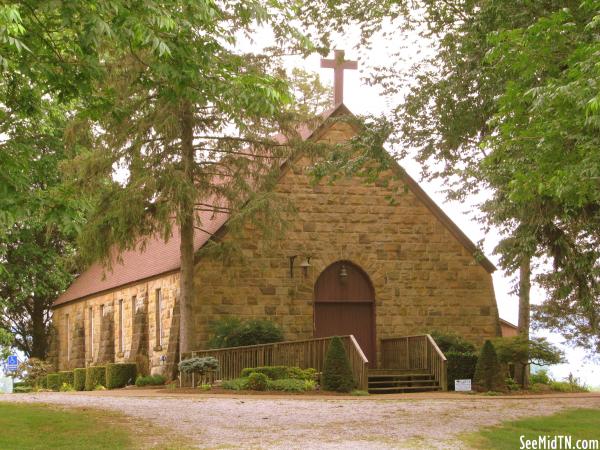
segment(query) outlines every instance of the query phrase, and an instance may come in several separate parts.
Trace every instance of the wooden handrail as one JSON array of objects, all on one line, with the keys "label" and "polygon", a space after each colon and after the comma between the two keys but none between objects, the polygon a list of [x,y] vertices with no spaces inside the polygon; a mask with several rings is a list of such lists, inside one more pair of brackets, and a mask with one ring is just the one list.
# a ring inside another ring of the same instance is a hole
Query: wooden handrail
[{"label": "wooden handrail", "polygon": [[447,359],[443,353],[439,348],[437,344],[430,334],[429,336],[429,334],[426,335],[431,346],[436,352],[442,360],[446,361]]},{"label": "wooden handrail", "polygon": [[[235,347],[194,351],[182,354],[181,359],[192,357],[213,356],[219,360],[219,369],[216,375],[217,379],[228,380],[239,377],[242,369],[263,366],[272,366],[277,365],[296,366],[304,369],[313,368],[320,372],[323,368],[327,350],[333,337],[325,337],[294,341],[289,341],[267,344],[262,344],[240,347]],[[356,384],[358,388],[366,390],[368,385],[368,361],[353,335],[339,336],[345,347]],[[194,381],[180,373],[180,381],[181,385]]]},{"label": "wooden handrail", "polygon": [[443,353],[429,334],[381,339],[382,364],[384,368],[405,370],[418,369],[426,370],[430,372],[443,390],[447,390],[447,359]]},{"label": "wooden handrail", "polygon": [[368,363],[368,360],[364,354],[364,353],[353,335],[349,335],[349,337],[355,348],[357,352],[361,358],[364,363]]},{"label": "wooden handrail", "polygon": [[[202,352],[227,350],[248,349],[261,347],[275,345],[295,344],[308,342],[319,341],[331,340],[332,337],[323,337],[319,338],[314,338],[302,340],[288,341],[282,341],[274,343],[264,344],[257,344],[245,346],[230,347],[218,348],[212,348],[194,351],[188,352],[182,354],[181,359],[185,359],[184,355],[185,356],[190,356],[195,353]],[[341,339],[346,338],[351,335],[343,335],[345,336],[340,336]]]}]

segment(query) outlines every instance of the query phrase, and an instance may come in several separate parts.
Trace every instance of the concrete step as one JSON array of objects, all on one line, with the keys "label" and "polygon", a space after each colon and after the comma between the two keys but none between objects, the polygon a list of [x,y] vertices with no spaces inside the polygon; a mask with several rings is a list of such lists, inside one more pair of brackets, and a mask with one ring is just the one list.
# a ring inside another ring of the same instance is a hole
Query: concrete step
[{"label": "concrete step", "polygon": [[384,387],[379,387],[373,388],[369,387],[368,392],[375,394],[379,393],[381,394],[390,393],[413,392],[420,392],[441,390],[441,387],[438,385],[434,385],[430,386],[406,386]]},{"label": "concrete step", "polygon": [[373,373],[369,372],[368,377],[370,379],[411,379],[430,378],[433,376],[427,372],[412,373],[408,374],[402,373]]},{"label": "concrete step", "polygon": [[400,386],[423,385],[434,385],[438,382],[434,379],[427,379],[425,380],[379,380],[375,381],[369,380],[368,382],[368,386],[383,386],[387,385]]},{"label": "concrete step", "polygon": [[402,369],[382,368],[377,369],[369,369],[368,371],[369,375],[374,374],[372,375],[381,374],[401,374],[430,373],[425,369]]}]

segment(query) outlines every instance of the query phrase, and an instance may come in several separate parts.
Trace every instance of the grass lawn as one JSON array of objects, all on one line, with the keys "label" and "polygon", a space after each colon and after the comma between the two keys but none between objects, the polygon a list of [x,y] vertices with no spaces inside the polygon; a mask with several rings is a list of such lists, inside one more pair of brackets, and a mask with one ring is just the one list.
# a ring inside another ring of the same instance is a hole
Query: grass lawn
[{"label": "grass lawn", "polygon": [[[132,423],[129,418],[112,412],[86,409],[74,409],[68,410],[50,405],[30,404],[0,403],[0,450],[54,449],[134,449],[154,447],[163,449],[190,448],[179,443],[177,438],[171,439],[163,434],[161,430],[153,429],[144,423]],[[155,433],[163,438],[160,442],[150,441]]]},{"label": "grass lawn", "polygon": [[486,428],[476,433],[463,436],[465,442],[475,448],[505,450],[513,450],[521,447],[520,436],[524,435],[524,439],[536,439],[540,436],[554,436],[559,435],[572,436],[572,446],[579,439],[593,439],[600,440],[600,409],[577,409],[566,411],[549,416],[527,418],[515,421],[507,422],[499,426]]},{"label": "grass lawn", "polygon": [[112,423],[107,413],[87,410],[74,410],[68,411],[45,405],[40,405],[5,403],[0,403],[0,448],[8,450],[17,449],[42,449],[46,448],[61,449],[73,449],[77,448],[94,449],[128,449],[133,448],[132,440],[128,429],[124,426]]}]

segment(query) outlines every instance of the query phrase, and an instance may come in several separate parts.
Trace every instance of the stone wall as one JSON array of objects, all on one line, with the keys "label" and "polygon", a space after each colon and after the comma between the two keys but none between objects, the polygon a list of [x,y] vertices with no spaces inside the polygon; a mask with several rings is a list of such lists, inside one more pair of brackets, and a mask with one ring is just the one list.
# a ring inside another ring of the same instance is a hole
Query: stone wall
[{"label": "stone wall", "polygon": [[[168,274],[62,305],[54,309],[52,321],[57,333],[56,358],[59,370],[63,370],[115,361],[119,362],[134,361],[140,363],[141,372],[161,373],[166,371],[168,346],[170,338],[175,296],[179,286],[179,274]],[[162,325],[162,342],[158,340],[156,313],[156,289],[161,289],[162,296],[160,317]],[[91,330],[90,309],[93,314],[93,343],[91,337]],[[120,333],[118,327],[122,323],[123,343],[119,342]],[[119,316],[121,299],[123,315],[121,323]],[[69,339],[70,355],[67,357],[67,339]],[[69,332],[67,332],[67,314],[69,318]]]},{"label": "stone wall", "polygon": [[[294,204],[298,212],[289,216],[289,230],[279,238],[265,244],[255,229],[247,227],[243,236],[236,238],[243,249],[243,259],[225,262],[216,257],[203,257],[197,266],[195,277],[198,298],[195,306],[196,348],[206,348],[208,337],[207,327],[210,322],[231,315],[246,318],[269,318],[282,325],[287,340],[302,339],[313,337],[313,288],[319,274],[329,265],[340,260],[349,260],[361,267],[369,276],[375,289],[376,339],[421,333],[433,330],[452,331],[476,342],[499,334],[498,315],[491,276],[412,191],[405,189],[402,181],[393,181],[387,188],[381,181],[368,186],[358,179],[342,179],[331,185],[325,181],[313,187],[303,168],[311,162],[303,159],[282,176],[277,188],[278,193]],[[321,139],[329,141],[342,141],[354,133],[348,124],[336,123]],[[298,265],[310,257],[310,267],[305,277]],[[296,255],[293,279],[290,275],[290,258]],[[222,237],[225,241],[235,239],[227,234]],[[396,203],[389,203],[390,194]]]},{"label": "stone wall", "polygon": [[[287,233],[267,242],[249,224],[240,237],[225,233],[221,238],[226,241],[236,240],[242,251],[241,257],[224,261],[217,257],[202,257],[195,271],[196,301],[194,306],[195,348],[207,348],[209,322],[228,316],[247,318],[267,318],[280,323],[289,340],[311,338],[314,332],[313,305],[314,285],[320,273],[331,264],[340,260],[349,260],[363,269],[369,276],[375,290],[376,339],[422,333],[434,330],[455,332],[477,343],[500,334],[498,315],[491,276],[449,230],[403,182],[396,180],[387,185],[380,181],[368,186],[358,179],[342,179],[333,184],[325,182],[313,186],[303,168],[311,162],[305,159],[287,167],[277,187],[280,196],[294,205],[298,212],[289,214]],[[177,360],[178,334],[178,314],[174,304],[180,282],[178,272],[147,280],[59,306],[54,311],[53,320],[58,338],[53,348],[60,370],[98,363],[103,359],[113,359],[118,362],[137,361],[142,370],[170,375]],[[342,142],[354,132],[348,124],[336,123],[321,136],[322,141]],[[156,289],[162,291],[162,340],[157,334]],[[119,340],[120,300],[123,305],[123,343]],[[91,345],[90,308],[94,316],[93,349]],[[301,262],[310,258],[310,266],[305,275],[300,267]],[[295,255],[293,277],[290,273],[290,259]],[[70,357],[66,353],[68,333],[71,341]],[[100,309],[104,309],[107,321],[100,320]],[[65,330],[68,313],[71,331]],[[112,333],[106,330],[112,322]]]}]

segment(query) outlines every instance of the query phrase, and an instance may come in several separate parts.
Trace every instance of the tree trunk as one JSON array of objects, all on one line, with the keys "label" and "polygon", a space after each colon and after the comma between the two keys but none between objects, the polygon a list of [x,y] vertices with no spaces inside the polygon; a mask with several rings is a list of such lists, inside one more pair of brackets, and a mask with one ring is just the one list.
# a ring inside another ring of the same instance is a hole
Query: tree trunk
[{"label": "tree trunk", "polygon": [[181,259],[179,304],[180,310],[180,353],[191,351],[192,327],[193,320],[194,282],[194,206],[195,200],[193,195],[187,192],[193,192],[194,174],[193,122],[193,115],[191,105],[187,102],[183,105],[181,114],[182,136],[182,161],[185,179],[188,184],[181,198],[178,213],[181,239],[180,248]]},{"label": "tree trunk", "polygon": [[45,359],[47,354],[47,349],[48,345],[47,340],[47,335],[44,323],[44,316],[45,312],[43,299],[35,298],[33,300],[33,305],[31,317],[32,323],[32,338],[31,353],[29,356],[41,359]]},{"label": "tree trunk", "polygon": [[[531,258],[527,255],[521,262],[519,276],[519,310],[518,331],[519,335],[528,340],[529,339],[530,319],[530,294],[531,284],[530,280],[531,274]],[[515,364],[515,373],[516,381],[525,388],[528,386],[528,380],[529,364]]]}]

